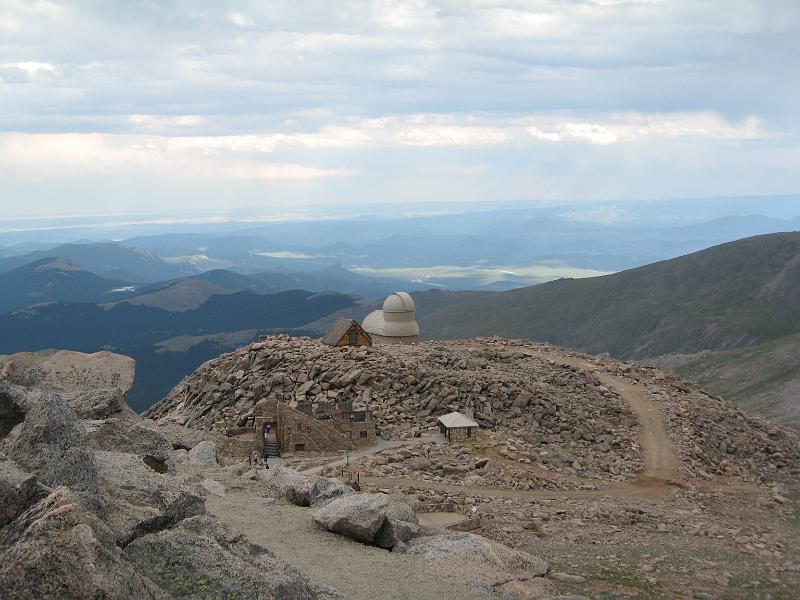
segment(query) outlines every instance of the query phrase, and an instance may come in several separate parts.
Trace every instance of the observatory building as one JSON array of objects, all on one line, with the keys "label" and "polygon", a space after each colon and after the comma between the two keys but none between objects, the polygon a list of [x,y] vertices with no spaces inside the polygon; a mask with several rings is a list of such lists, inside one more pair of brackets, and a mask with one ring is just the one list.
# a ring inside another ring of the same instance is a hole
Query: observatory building
[{"label": "observatory building", "polygon": [[400,344],[414,344],[418,342],[419,336],[419,327],[416,320],[415,304],[408,292],[394,292],[385,299],[382,310],[376,310],[366,316],[363,322],[362,327],[369,335],[374,345]]}]

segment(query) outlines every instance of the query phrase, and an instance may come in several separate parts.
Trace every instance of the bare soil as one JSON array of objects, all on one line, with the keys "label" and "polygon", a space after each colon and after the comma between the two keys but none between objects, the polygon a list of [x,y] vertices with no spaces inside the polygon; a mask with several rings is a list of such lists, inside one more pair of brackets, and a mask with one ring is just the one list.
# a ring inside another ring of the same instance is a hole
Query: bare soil
[{"label": "bare soil", "polygon": [[449,575],[438,571],[430,564],[415,555],[392,553],[377,547],[364,545],[337,534],[330,533],[316,528],[311,519],[313,509],[277,504],[267,504],[264,498],[250,491],[231,492],[225,497],[209,497],[207,505],[212,514],[247,536],[253,542],[267,548],[306,574],[315,582],[332,586],[350,598],[368,600],[439,600],[446,598],[476,599],[484,598]]}]

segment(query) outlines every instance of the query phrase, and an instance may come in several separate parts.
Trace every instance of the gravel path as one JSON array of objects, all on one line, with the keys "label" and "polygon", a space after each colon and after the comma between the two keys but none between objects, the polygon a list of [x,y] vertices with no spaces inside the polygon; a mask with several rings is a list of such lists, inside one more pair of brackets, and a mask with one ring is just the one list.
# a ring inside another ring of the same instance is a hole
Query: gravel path
[{"label": "gravel path", "polygon": [[353,600],[439,600],[443,598],[458,598],[462,600],[485,598],[449,575],[437,571],[433,565],[417,556],[392,553],[379,548],[361,544],[339,535],[317,529],[311,520],[313,510],[289,505],[267,505],[262,497],[237,491],[222,498],[210,496],[207,501],[208,510],[236,530],[246,534],[252,542],[267,548],[309,576],[315,582],[332,586]]}]

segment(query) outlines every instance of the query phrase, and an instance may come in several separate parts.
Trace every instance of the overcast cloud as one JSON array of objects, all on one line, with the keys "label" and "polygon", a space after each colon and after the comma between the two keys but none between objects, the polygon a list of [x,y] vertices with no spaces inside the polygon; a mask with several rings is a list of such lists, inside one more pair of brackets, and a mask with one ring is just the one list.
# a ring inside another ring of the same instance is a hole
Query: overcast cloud
[{"label": "overcast cloud", "polygon": [[800,3],[795,0],[686,0],[376,1],[166,2],[129,0],[76,2],[0,0],[0,218],[23,215],[292,206],[308,203],[635,198],[800,192]]}]

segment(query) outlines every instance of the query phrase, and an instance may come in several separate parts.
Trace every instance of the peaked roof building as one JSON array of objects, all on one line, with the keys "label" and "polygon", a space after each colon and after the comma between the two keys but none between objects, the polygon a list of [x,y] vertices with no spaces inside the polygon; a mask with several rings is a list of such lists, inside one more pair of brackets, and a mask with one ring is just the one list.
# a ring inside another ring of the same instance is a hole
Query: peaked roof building
[{"label": "peaked roof building", "polygon": [[322,339],[322,342],[331,346],[360,346],[371,345],[372,341],[371,337],[355,320],[339,317],[333,323],[328,329]]}]

